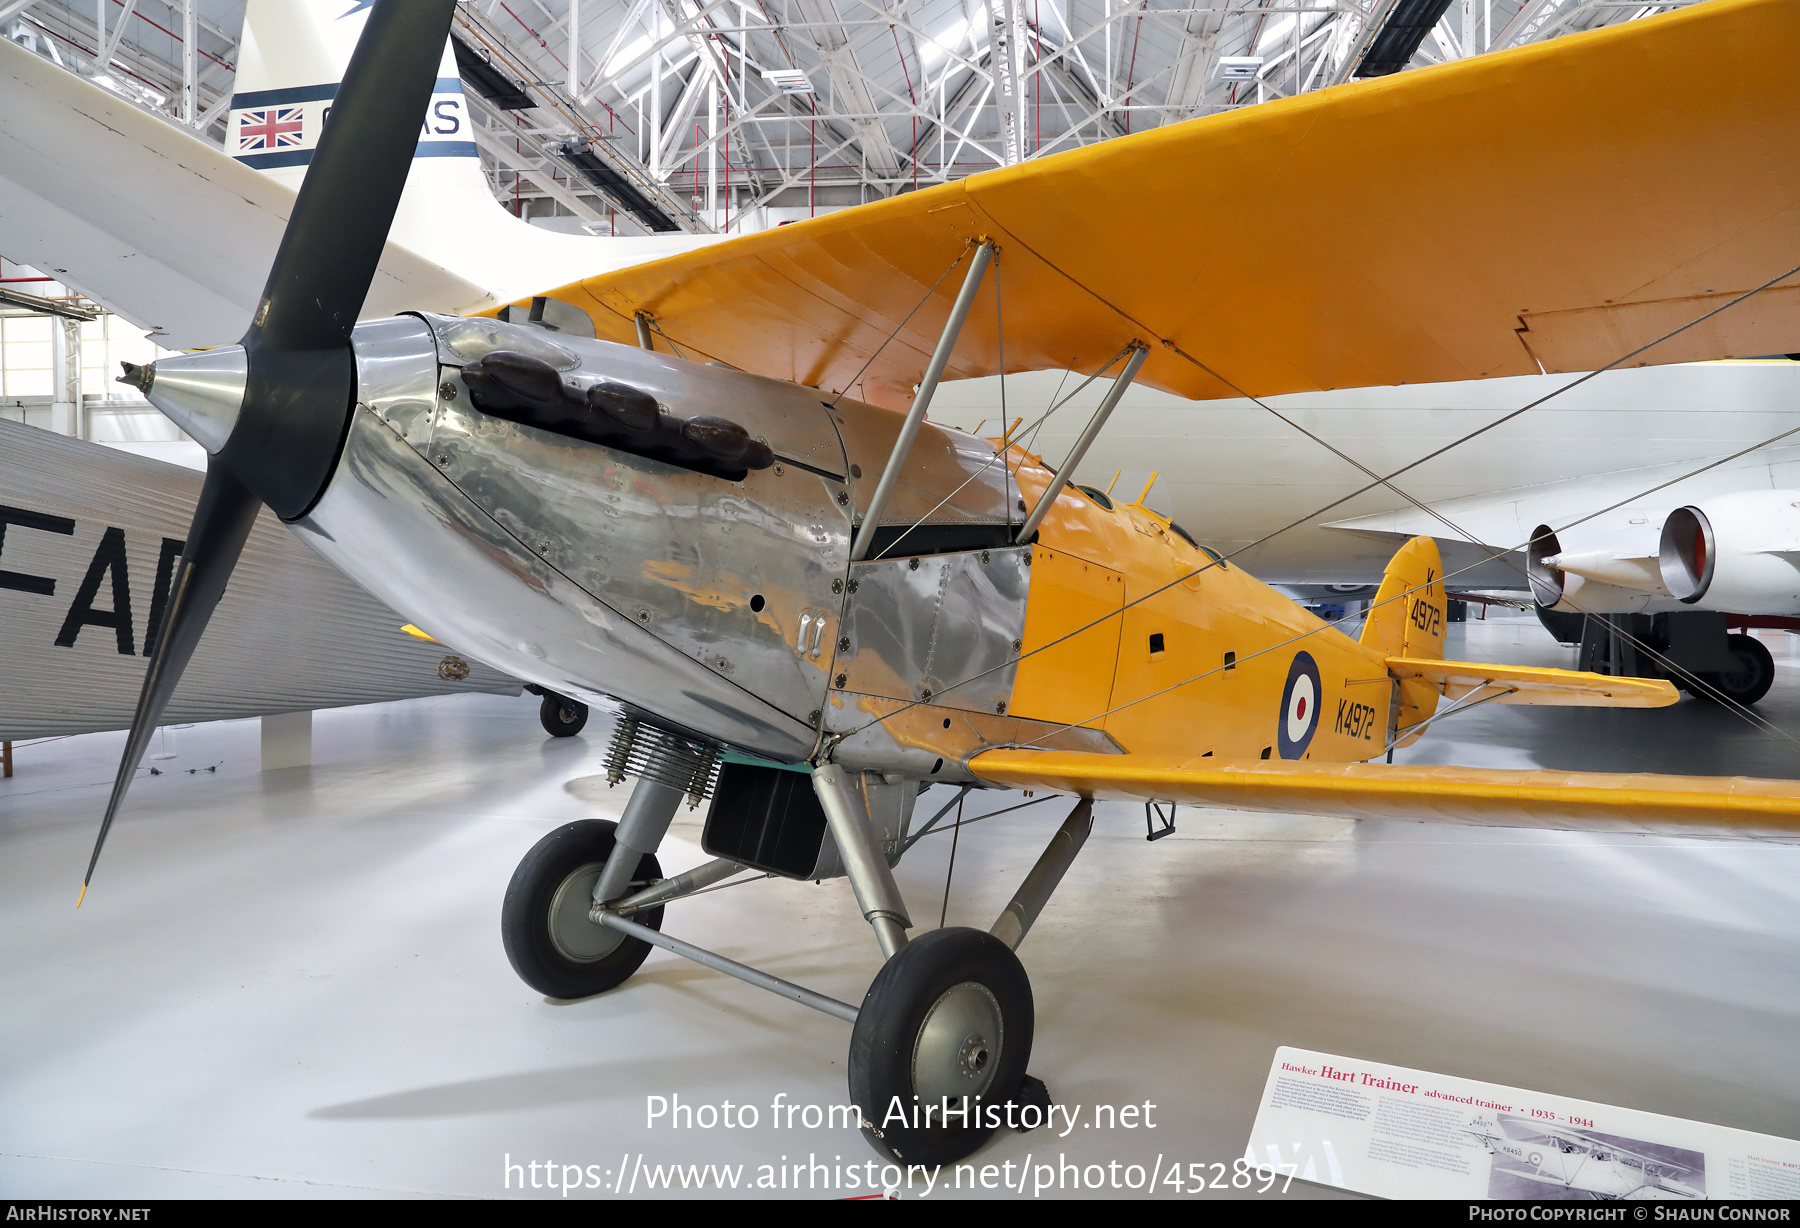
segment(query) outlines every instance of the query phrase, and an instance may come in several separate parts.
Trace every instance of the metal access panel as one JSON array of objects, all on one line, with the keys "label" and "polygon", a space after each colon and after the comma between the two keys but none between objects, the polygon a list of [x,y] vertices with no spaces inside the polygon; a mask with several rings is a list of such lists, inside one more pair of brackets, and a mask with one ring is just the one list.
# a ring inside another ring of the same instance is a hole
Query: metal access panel
[{"label": "metal access panel", "polygon": [[894,699],[919,700],[962,710],[1004,714],[1010,701],[1024,625],[1029,578],[1028,546],[886,560],[853,564],[835,687],[839,690]]}]

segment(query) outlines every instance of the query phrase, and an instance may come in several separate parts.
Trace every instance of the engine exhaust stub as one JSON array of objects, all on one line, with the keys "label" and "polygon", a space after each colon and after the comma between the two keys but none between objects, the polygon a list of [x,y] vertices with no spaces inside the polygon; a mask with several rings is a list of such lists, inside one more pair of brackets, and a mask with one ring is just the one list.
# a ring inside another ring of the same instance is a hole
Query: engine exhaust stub
[{"label": "engine exhaust stub", "polygon": [[684,419],[664,412],[652,395],[627,385],[603,380],[583,390],[566,381],[556,369],[540,358],[509,350],[495,350],[462,368],[462,377],[475,407],[484,413],[569,438],[597,444],[730,481],[742,481],[750,471],[771,468],[776,458],[767,444],[751,437],[742,425],[721,417],[699,415]]}]

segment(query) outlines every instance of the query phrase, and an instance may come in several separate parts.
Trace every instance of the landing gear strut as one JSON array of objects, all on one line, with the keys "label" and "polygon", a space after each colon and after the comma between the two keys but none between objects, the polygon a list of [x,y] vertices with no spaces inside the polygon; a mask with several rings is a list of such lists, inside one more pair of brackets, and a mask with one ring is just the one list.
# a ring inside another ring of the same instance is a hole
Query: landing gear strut
[{"label": "landing gear strut", "polygon": [[724,857],[664,881],[654,855],[683,796],[706,795],[715,748],[687,747],[694,771],[665,763],[677,742],[667,740],[649,756],[619,825],[593,820],[568,825],[542,840],[521,863],[507,892],[502,928],[508,954],[519,976],[548,996],[571,998],[599,993],[628,979],[654,945],[852,1024],[848,1079],[865,1135],[879,1154],[906,1165],[952,1163],[974,1152],[1002,1125],[1031,1129],[1046,1121],[1051,1099],[1042,1082],[1026,1074],[1034,1033],[1034,1002],[1027,974],[1015,953],[1082,846],[1092,826],[1092,803],[1079,801],[989,933],[955,926],[908,938],[912,925],[889,865],[889,848],[903,847],[904,824],[882,837],[872,819],[871,787],[893,788],[829,763],[810,769],[811,784],[831,835],[818,857],[834,849],[886,960],[858,1008],[660,932],[663,905],[759,865],[749,853],[750,867]]},{"label": "landing gear strut", "polygon": [[635,934],[607,928],[595,919],[595,905],[640,892],[663,877],[655,854],[683,795],[683,790],[645,777],[635,786],[620,823],[588,819],[559,828],[539,841],[516,868],[502,907],[502,937],[510,962],[523,981],[550,997],[570,999],[599,994],[627,980],[647,957],[650,947],[644,937],[660,930],[661,904],[633,911]]}]

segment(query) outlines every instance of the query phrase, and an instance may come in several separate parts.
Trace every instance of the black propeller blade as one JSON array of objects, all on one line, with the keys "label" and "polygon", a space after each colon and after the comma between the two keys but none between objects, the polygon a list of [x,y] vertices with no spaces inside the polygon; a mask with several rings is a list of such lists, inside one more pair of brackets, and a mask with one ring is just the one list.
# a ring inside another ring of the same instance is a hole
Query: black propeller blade
[{"label": "black propeller blade", "polygon": [[259,499],[217,462],[209,467],[179,567],[171,583],[169,603],[138,702],[128,740],[78,898],[80,906],[119,807],[154,730],[220,598],[261,507]]},{"label": "black propeller blade", "polygon": [[114,786],[82,887],[84,899],[104,842],[148,742],[208,624],[263,504],[288,521],[306,514],[328,483],[349,425],[356,369],[349,339],[375,273],[405,183],[451,23],[455,0],[376,0],[336,96],[249,330],[236,348],[174,356],[125,376],[204,444],[213,455]]}]

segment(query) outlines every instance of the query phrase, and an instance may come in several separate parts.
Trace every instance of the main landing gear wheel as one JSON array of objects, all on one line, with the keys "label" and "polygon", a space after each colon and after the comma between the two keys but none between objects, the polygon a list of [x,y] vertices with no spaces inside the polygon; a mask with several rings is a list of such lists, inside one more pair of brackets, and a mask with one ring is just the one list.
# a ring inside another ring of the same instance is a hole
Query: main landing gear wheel
[{"label": "main landing gear wheel", "polygon": [[[650,952],[650,944],[595,923],[589,918],[593,889],[614,846],[615,823],[602,820],[584,820],[568,824],[546,835],[523,857],[507,889],[502,909],[502,935],[506,953],[516,973],[531,987],[551,998],[577,999],[607,991],[631,977]],[[638,862],[630,890],[637,890],[662,876],[655,855],[645,854]],[[632,920],[660,931],[661,906],[631,915]]]},{"label": "main landing gear wheel", "polygon": [[589,710],[586,705],[546,691],[540,706],[540,720],[546,732],[555,737],[571,737],[581,732],[587,722]]},{"label": "main landing gear wheel", "polygon": [[[1754,704],[1764,697],[1772,686],[1774,675],[1774,665],[1771,654],[1758,638],[1735,632],[1728,637],[1727,646],[1736,663],[1736,669],[1703,676],[1704,681],[1732,702],[1744,705]],[[1693,688],[1699,695],[1711,695],[1707,687]]]},{"label": "main landing gear wheel", "polygon": [[[903,1164],[944,1164],[964,1158],[984,1143],[1004,1116],[1004,1103],[1018,1100],[1033,1042],[1034,1008],[1028,978],[1018,958],[1006,944],[984,931],[955,927],[931,931],[912,941],[886,962],[866,995],[853,1030],[849,1058],[849,1092],[865,1117],[863,1131],[876,1150]],[[946,1096],[953,1110],[967,1103],[969,1115],[945,1117],[940,1113]],[[996,1123],[988,1123],[986,1108],[1000,1108]]]}]

